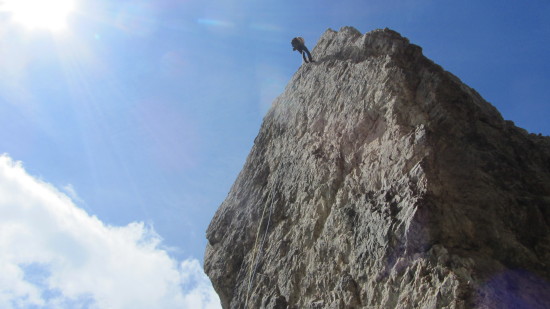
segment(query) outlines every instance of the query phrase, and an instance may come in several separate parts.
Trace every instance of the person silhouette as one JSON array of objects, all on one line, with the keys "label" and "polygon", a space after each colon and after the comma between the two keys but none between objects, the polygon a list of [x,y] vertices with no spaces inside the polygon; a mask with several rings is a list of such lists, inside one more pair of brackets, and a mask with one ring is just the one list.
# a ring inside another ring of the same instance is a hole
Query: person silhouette
[{"label": "person silhouette", "polygon": [[[308,49],[305,45],[305,40],[301,37],[296,37],[292,39],[291,44],[293,48],[293,51],[297,51],[301,53],[303,59],[306,63],[313,62],[315,62],[314,61],[311,54]],[[307,53],[307,57],[306,59],[306,55]]]}]

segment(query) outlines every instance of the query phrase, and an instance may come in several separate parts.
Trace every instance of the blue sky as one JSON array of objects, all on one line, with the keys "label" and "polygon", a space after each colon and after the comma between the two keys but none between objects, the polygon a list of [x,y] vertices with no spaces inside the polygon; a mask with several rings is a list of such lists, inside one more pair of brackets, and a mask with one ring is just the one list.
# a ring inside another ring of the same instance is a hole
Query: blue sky
[{"label": "blue sky", "polygon": [[[65,29],[51,31],[43,27],[32,27],[14,19],[14,13],[4,8],[0,13],[0,149],[5,167],[6,184],[18,177],[33,176],[16,186],[23,196],[13,201],[24,201],[26,184],[33,183],[46,186],[58,199],[70,198],[70,207],[84,211],[82,227],[104,229],[105,252],[111,252],[108,234],[115,238],[120,229],[127,231],[130,252],[142,252],[144,238],[152,254],[165,255],[159,264],[175,264],[166,269],[182,274],[175,284],[185,290],[175,303],[197,291],[203,307],[212,306],[203,278],[197,272],[206,245],[205,230],[216,209],[225,197],[243,164],[266,111],[300,65],[301,57],[289,47],[292,37],[301,35],[311,49],[326,29],[353,26],[362,32],[389,26],[423,48],[424,54],[460,78],[500,110],[504,117],[533,133],[550,134],[550,1],[391,1],[290,1],[106,0],[75,0],[74,9],[67,19]],[[51,246],[51,260],[36,255],[29,261],[15,260],[11,263],[30,278],[37,273],[51,279],[54,271],[65,272],[64,268],[53,262],[64,253]],[[46,292],[54,288],[56,295],[70,292],[45,281],[37,285],[36,299],[43,298],[39,308],[51,306]],[[63,301],[78,301],[82,295],[93,295],[81,303],[83,308],[93,307],[94,297],[108,300],[110,296],[83,288]],[[36,224],[22,216],[13,216],[33,233],[41,233]],[[1,202],[0,211],[21,207],[18,203]],[[11,304],[26,294],[12,292]],[[21,282],[32,285],[34,281],[20,277]],[[53,210],[38,202],[32,202],[37,207]],[[182,282],[191,274],[199,279]],[[70,235],[79,235],[75,226]],[[118,307],[129,306],[121,300]],[[36,263],[42,267],[25,267]],[[168,274],[165,282],[173,282]]]}]

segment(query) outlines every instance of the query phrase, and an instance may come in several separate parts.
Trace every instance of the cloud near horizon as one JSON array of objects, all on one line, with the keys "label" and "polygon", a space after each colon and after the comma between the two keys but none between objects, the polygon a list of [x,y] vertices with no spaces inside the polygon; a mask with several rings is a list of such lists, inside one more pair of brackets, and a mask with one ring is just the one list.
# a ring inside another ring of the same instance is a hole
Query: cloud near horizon
[{"label": "cloud near horizon", "polygon": [[219,299],[196,258],[178,262],[160,247],[162,238],[152,229],[141,223],[131,223],[124,227],[110,226],[77,207],[71,199],[53,186],[28,174],[19,162],[15,162],[7,155],[0,155],[0,274],[0,308],[107,308],[118,309],[133,308],[202,308],[207,309],[220,308]]}]

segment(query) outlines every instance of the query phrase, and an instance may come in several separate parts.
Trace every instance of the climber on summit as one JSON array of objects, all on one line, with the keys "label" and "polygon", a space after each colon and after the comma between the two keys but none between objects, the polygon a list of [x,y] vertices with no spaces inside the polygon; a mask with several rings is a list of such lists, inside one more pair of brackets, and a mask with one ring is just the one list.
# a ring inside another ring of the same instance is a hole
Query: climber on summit
[{"label": "climber on summit", "polygon": [[[292,39],[291,44],[293,48],[293,51],[298,50],[302,55],[303,59],[306,63],[313,62],[315,62],[314,61],[308,49],[305,45],[305,40],[301,37],[296,37]],[[306,53],[308,55],[309,61],[306,57]]]}]

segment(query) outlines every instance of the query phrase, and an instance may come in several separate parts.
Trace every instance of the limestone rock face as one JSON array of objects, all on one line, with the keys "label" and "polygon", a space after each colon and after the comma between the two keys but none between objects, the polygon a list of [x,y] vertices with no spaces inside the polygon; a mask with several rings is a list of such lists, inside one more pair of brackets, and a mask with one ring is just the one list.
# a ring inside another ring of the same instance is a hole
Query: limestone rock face
[{"label": "limestone rock face", "polygon": [[317,62],[302,65],[268,112],[243,169],[208,227],[205,269],[226,308],[550,308],[550,138],[530,134],[502,118],[497,110],[472,89],[425,57],[420,48],[390,29],[376,30],[363,35],[353,28],[345,27],[339,31],[327,30],[312,52]]}]

